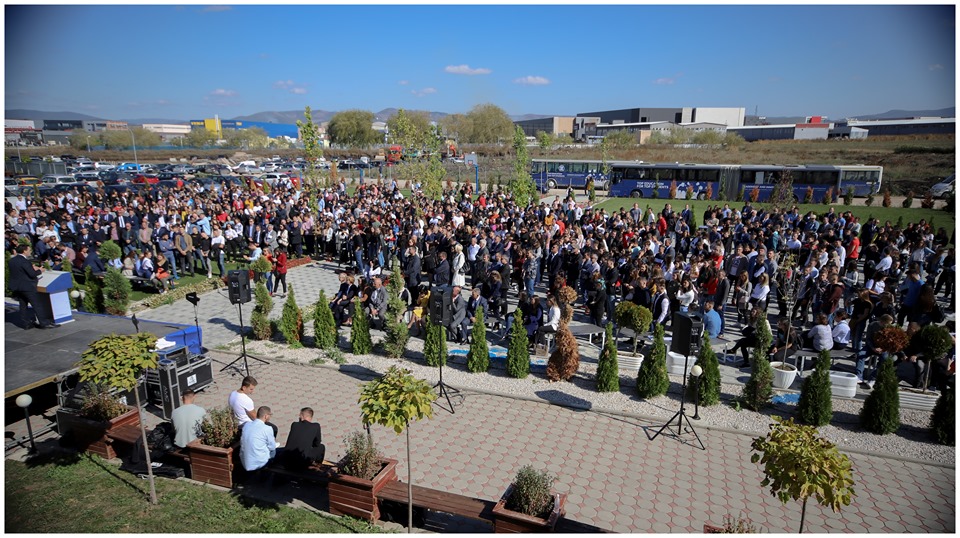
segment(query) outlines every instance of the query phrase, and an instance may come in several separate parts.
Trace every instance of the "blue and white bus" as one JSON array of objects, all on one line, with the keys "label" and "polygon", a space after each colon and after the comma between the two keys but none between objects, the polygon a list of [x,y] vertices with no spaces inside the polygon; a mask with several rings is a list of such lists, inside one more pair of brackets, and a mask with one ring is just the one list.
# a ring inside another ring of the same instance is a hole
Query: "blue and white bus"
[{"label": "blue and white bus", "polygon": [[610,184],[608,196],[651,198],[655,189],[659,198],[669,198],[670,184],[676,180],[676,196],[680,199],[687,199],[688,187],[692,187],[692,199],[719,199],[721,191],[726,199],[735,199],[739,196],[746,201],[755,188],[758,192],[758,201],[768,200],[775,186],[786,173],[792,178],[795,202],[805,201],[808,188],[812,189],[814,202],[822,202],[828,190],[832,189],[833,200],[843,196],[850,188],[857,197],[879,192],[882,179],[883,166],[855,165],[747,165],[668,163],[652,163],[616,161],[611,163],[609,178]]},{"label": "blue and white bus", "polygon": [[[606,188],[606,177],[603,173],[603,162],[599,160],[551,159],[532,159],[531,164],[531,176],[539,190],[543,191],[551,189],[572,187],[586,189],[588,176],[593,177],[595,188],[599,190]],[[607,161],[610,166],[614,161]]]}]

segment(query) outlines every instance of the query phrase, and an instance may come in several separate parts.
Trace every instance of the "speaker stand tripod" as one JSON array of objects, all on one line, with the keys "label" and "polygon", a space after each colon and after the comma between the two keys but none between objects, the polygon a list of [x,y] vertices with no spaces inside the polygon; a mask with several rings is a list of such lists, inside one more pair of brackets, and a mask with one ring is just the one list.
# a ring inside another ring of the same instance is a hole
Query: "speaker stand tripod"
[{"label": "speaker stand tripod", "polygon": [[[433,387],[438,390],[438,397],[445,397],[450,409],[451,414],[455,414],[454,407],[450,397],[451,394],[457,395],[461,395],[461,390],[451,387],[450,387],[443,382],[443,363],[441,363],[439,367],[439,382]],[[439,407],[443,408],[442,405]]]},{"label": "speaker stand tripod", "polygon": [[[706,450],[705,446],[696,431],[685,411],[685,399],[687,375],[687,365],[689,361],[689,356],[685,356],[684,361],[684,369],[682,385],[680,408],[678,412],[665,423],[659,429],[650,439],[651,441],[655,439],[676,420],[677,433],[676,438],[682,442],[682,436],[686,433],[693,433],[702,450]],[[686,421],[687,429],[684,431],[684,421]]]},{"label": "speaker stand tripod", "polygon": [[240,322],[240,329],[242,352],[236,359],[225,366],[220,370],[221,372],[229,368],[236,368],[239,372],[239,368],[234,365],[241,360],[243,360],[244,370],[246,376],[249,376],[249,368],[248,359],[252,359],[257,361],[264,365],[268,365],[271,363],[257,357],[247,354],[245,346],[245,330],[242,313],[242,303],[237,303]]}]

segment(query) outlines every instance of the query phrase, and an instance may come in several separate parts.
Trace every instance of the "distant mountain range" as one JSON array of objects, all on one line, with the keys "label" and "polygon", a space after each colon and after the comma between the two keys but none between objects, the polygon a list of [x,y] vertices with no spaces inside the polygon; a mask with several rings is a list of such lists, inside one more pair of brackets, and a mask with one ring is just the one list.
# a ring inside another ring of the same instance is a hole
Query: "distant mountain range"
[{"label": "distant mountain range", "polygon": [[[5,118],[31,120],[40,123],[44,120],[103,120],[104,118],[66,111],[50,112],[25,109],[5,110]],[[878,114],[846,116],[860,120],[876,120],[918,117],[955,117],[955,107],[933,110],[892,110]],[[297,120],[305,120],[303,110],[294,110],[290,111],[267,111],[228,119],[283,124],[295,124]],[[186,124],[190,120],[162,118],[129,118],[118,120],[134,125],[141,125],[145,123]],[[768,124],[782,124],[799,123],[805,120],[805,116],[779,117],[768,117],[761,121]],[[312,110],[313,120],[318,123],[327,122],[335,115],[336,111]],[[385,121],[397,113],[398,109],[388,108],[374,113],[375,121]],[[549,114],[525,114],[510,116],[513,121],[518,121],[543,118],[554,116]],[[758,116],[747,115],[744,123],[748,125],[756,125],[761,122]],[[436,121],[448,115],[448,113],[432,111],[428,113],[432,121]],[[827,121],[838,121],[845,117],[829,117]]]}]

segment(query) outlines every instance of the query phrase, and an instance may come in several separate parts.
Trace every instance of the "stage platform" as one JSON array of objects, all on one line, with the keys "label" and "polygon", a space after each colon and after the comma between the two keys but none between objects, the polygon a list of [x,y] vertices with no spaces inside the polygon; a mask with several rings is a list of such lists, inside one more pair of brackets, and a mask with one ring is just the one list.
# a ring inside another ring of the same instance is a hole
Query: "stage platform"
[{"label": "stage platform", "polygon": [[[4,341],[5,398],[9,398],[73,373],[81,355],[93,341],[106,334],[134,334],[136,330],[130,318],[73,312],[74,321],[62,324],[59,328],[23,330],[17,304],[5,303]],[[140,332],[149,332],[160,338],[193,326],[174,323],[150,321],[138,318]]]}]

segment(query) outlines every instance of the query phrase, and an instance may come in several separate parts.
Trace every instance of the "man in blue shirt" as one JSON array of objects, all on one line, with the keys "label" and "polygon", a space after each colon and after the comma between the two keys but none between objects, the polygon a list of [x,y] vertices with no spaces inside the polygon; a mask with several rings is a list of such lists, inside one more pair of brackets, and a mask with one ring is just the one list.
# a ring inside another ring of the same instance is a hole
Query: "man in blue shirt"
[{"label": "man in blue shirt", "polygon": [[240,454],[244,469],[248,471],[254,471],[263,467],[276,455],[277,444],[273,430],[267,423],[273,414],[268,406],[261,406],[257,411],[257,418],[242,428]]},{"label": "man in blue shirt", "polygon": [[720,333],[721,323],[720,315],[714,310],[714,301],[707,301],[704,305],[703,323],[704,329],[711,339],[717,338]]}]

